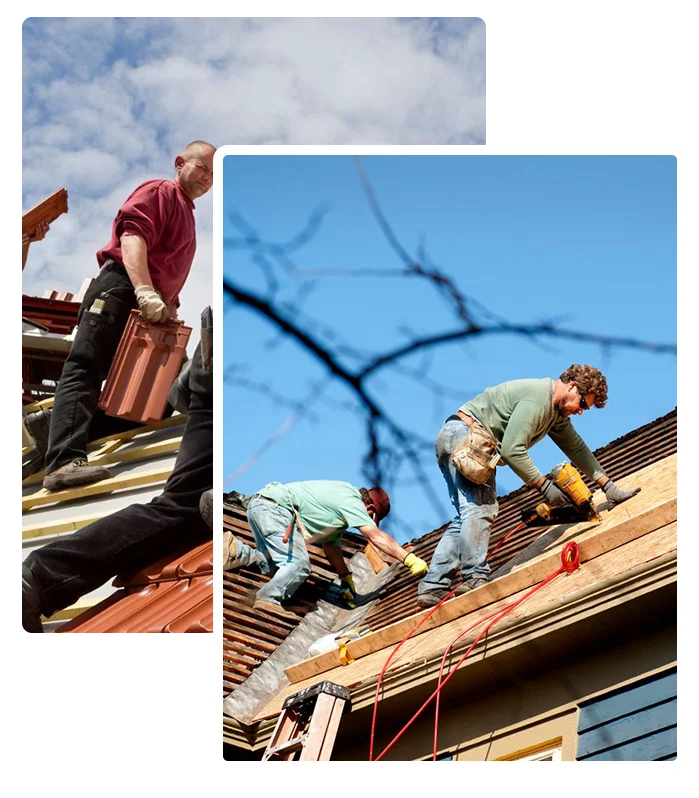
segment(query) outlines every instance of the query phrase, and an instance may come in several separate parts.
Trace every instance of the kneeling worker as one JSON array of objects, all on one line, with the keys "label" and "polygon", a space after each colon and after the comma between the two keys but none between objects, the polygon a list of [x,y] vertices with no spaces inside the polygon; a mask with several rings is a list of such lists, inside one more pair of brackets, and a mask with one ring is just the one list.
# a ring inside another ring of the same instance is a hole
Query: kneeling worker
[{"label": "kneeling worker", "polygon": [[379,487],[358,489],[347,482],[318,480],[284,484],[271,482],[250,499],[247,512],[257,549],[229,536],[223,566],[227,570],[256,564],[263,573],[273,573],[272,579],[257,592],[254,609],[263,609],[285,617],[298,617],[282,607],[282,602],[290,598],[312,572],[306,543],[321,544],[329,563],[341,579],[344,597],[350,601],[356,594],[352,575],[344,560],[340,543],[342,535],[348,528],[354,527],[382,552],[407,566],[417,577],[427,572],[427,563],[402,548],[391,536],[379,529],[378,524],[390,511],[390,501],[386,492]]}]

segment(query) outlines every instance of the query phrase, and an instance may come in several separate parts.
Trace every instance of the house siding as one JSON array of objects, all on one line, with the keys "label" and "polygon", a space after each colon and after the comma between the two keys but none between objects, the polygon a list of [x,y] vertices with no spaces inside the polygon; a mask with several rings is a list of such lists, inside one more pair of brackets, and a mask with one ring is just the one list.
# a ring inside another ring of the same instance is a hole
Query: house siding
[{"label": "house siding", "polygon": [[677,750],[677,674],[674,668],[659,675],[603,696],[581,705],[578,728],[578,743],[576,759],[580,761],[654,761],[675,759]]}]

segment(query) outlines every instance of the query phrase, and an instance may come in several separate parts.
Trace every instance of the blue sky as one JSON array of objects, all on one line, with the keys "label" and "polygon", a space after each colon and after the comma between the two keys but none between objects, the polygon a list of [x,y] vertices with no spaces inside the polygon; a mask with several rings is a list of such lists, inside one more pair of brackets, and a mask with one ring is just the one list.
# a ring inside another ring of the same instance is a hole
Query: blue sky
[{"label": "blue sky", "polygon": [[[413,258],[423,246],[429,257],[475,304],[474,316],[483,324],[499,319],[526,325],[548,322],[570,331],[665,344],[676,342],[676,160],[670,157],[368,156],[361,164],[398,241]],[[453,330],[459,322],[431,284],[395,275],[403,265],[373,216],[351,156],[225,156],[224,165],[224,276],[253,293],[285,303],[301,302],[296,322],[323,341],[333,328],[353,351],[339,357],[342,364],[355,369],[370,353],[391,350],[408,339]],[[328,370],[248,309],[236,305],[225,315],[224,488],[252,493],[268,481],[327,478],[364,484],[360,466],[367,444],[353,393],[328,375]],[[673,409],[676,404],[676,357],[627,348],[604,348],[582,340],[496,334],[453,343],[402,360],[400,371],[378,371],[368,384],[369,395],[401,425],[423,437],[429,450],[445,417],[483,388],[512,378],[557,376],[573,362],[588,362],[601,368],[609,380],[609,404],[573,420],[579,432],[593,449]],[[402,541],[420,535],[445,522],[450,514],[445,487],[430,451],[426,453],[426,474],[437,503],[427,498],[405,465],[388,476],[397,520],[386,528]],[[264,242],[286,243],[302,232],[315,212],[323,219],[285,265],[264,249],[267,272],[240,238],[256,235]],[[564,457],[553,444],[545,440],[531,451],[535,463],[545,472]],[[506,468],[498,471],[500,495],[520,487],[519,479]],[[347,276],[350,272],[369,269],[380,276]]]},{"label": "blue sky", "polygon": [[[108,241],[113,215],[134,187],[148,178],[174,176],[173,158],[189,140],[205,139],[218,146],[236,143],[482,143],[485,139],[485,25],[477,19],[127,18],[40,18],[27,18],[22,27],[23,210],[27,209],[59,187],[69,189],[69,213],[57,219],[45,241],[31,247],[22,287],[24,293],[42,295],[47,288],[76,292],[96,268],[95,252]],[[198,247],[192,275],[183,291],[181,317],[193,322],[212,296],[212,193],[197,201]]]}]

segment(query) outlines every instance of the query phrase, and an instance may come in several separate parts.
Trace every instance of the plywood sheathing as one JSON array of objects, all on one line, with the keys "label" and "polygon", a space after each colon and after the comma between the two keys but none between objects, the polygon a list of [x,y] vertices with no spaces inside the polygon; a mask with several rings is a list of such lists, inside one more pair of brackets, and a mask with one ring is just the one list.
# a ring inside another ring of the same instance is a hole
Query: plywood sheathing
[{"label": "plywood sheathing", "polygon": [[[555,612],[576,601],[578,596],[592,589],[606,590],[615,575],[625,574],[632,566],[657,560],[676,552],[677,542],[676,522],[672,522],[623,545],[601,554],[582,565],[580,569],[569,575],[561,575],[510,613],[493,633],[498,634],[506,625],[511,628],[546,611]],[[508,606],[526,593],[528,589],[518,590],[515,594],[469,612],[425,633],[419,633],[405,643],[392,662],[384,678],[384,690],[390,683],[391,678],[412,666],[412,673],[407,679],[411,683],[420,676],[428,677],[426,663],[441,657],[449,644],[462,632],[481,619]],[[369,683],[374,685],[392,649],[387,647],[366,655],[343,667],[338,665],[321,676],[316,675],[293,684],[283,690],[255,717],[254,721],[276,715],[286,697],[324,679],[352,688]],[[483,627],[478,626],[462,638],[447,664],[447,668],[452,668]],[[471,657],[482,656],[482,645]],[[547,620],[544,626],[550,626],[552,620]],[[489,646],[493,647],[491,632]]]},{"label": "plywood sheathing", "polygon": [[[676,453],[677,413],[673,411],[647,424],[596,450],[595,455],[608,475],[618,483],[624,477]],[[368,620],[372,629],[378,630],[406,617],[414,612],[418,584],[405,569],[400,569],[389,596],[377,605]],[[519,524],[522,511],[533,507],[540,502],[540,495],[535,489],[524,486],[499,499],[500,510],[492,530],[490,543],[492,547]],[[512,535],[489,560],[494,572],[542,535],[540,529],[528,527]],[[446,525],[414,540],[414,553],[429,563]],[[596,491],[596,486],[588,481],[590,488]]]},{"label": "plywood sheathing", "polygon": [[[602,523],[591,525],[587,523],[558,527],[545,531],[541,538],[519,556],[518,561],[534,555],[534,560],[506,568],[508,572],[478,590],[450,600],[423,624],[420,634],[487,605],[509,597],[536,584],[560,566],[560,552],[568,541],[575,540],[581,548],[581,562],[586,562],[609,550],[626,543],[676,520],[676,454],[621,480],[617,483],[623,488],[642,487],[641,493],[609,512],[603,512]],[[348,649],[355,660],[397,643],[425,617],[429,611],[422,611],[349,644]],[[286,674],[292,685],[325,672],[337,666],[337,654],[336,650],[305,661],[286,669]],[[604,494],[600,490],[592,497],[598,506],[604,506]],[[346,668],[351,671],[357,664],[353,663]]]}]

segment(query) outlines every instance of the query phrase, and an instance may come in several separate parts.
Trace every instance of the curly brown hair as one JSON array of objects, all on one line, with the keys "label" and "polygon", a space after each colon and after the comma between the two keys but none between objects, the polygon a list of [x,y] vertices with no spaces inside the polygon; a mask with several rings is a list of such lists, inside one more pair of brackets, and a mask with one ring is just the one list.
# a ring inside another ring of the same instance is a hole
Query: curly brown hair
[{"label": "curly brown hair", "polygon": [[608,397],[608,388],[606,379],[599,369],[585,364],[573,364],[560,375],[560,380],[565,383],[575,383],[581,395],[594,394],[595,399],[594,404],[597,408],[602,408],[606,405]]}]

